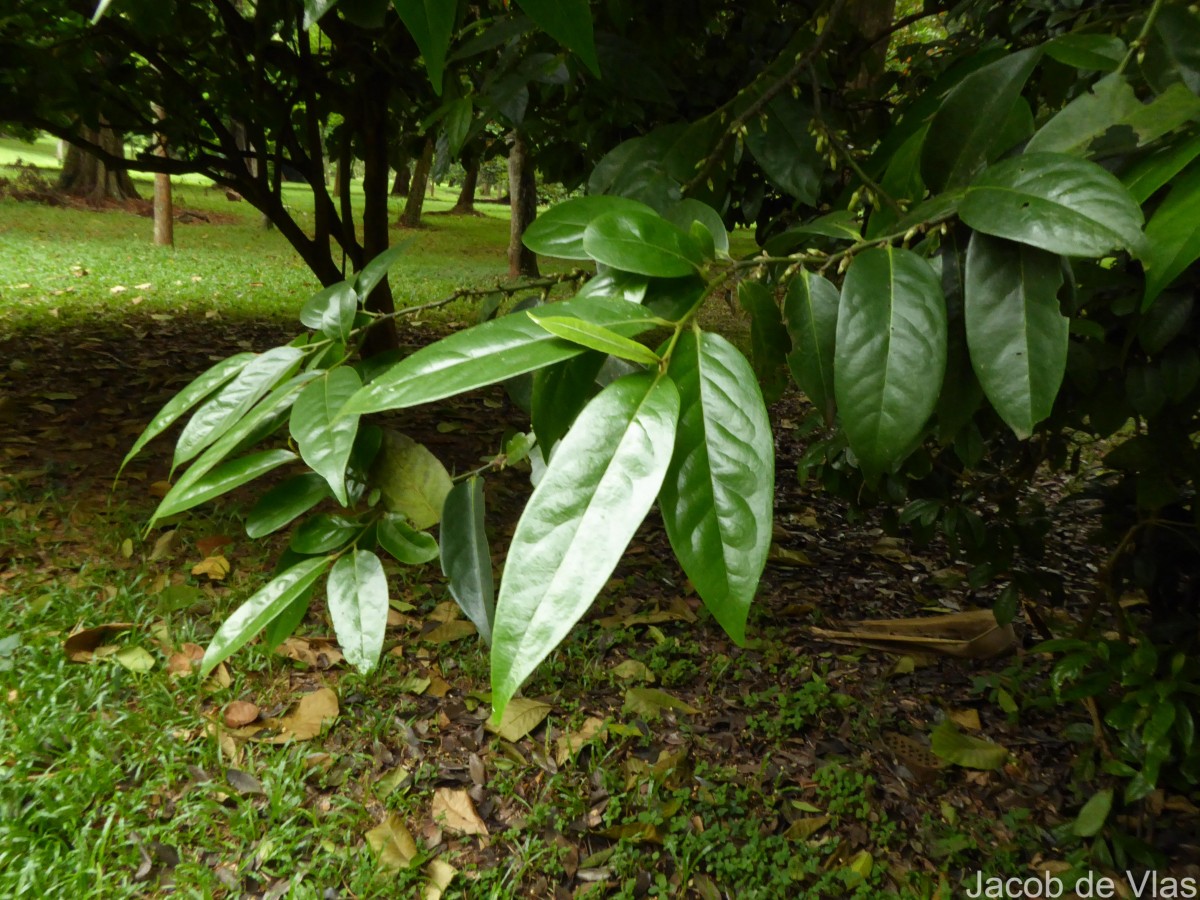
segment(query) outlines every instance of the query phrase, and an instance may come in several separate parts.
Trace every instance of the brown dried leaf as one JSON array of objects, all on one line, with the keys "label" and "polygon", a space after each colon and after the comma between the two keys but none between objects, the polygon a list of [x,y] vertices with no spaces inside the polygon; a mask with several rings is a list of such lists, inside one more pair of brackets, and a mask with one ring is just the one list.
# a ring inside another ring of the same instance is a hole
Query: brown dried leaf
[{"label": "brown dried leaf", "polygon": [[331,639],[318,637],[308,638],[288,637],[277,646],[275,652],[318,669],[327,669],[343,661],[344,657],[340,649]]},{"label": "brown dried leaf", "polygon": [[224,712],[223,718],[225,725],[231,728],[241,728],[255,721],[259,717],[260,711],[258,706],[248,701],[235,700],[228,704]]},{"label": "brown dried leaf", "polygon": [[254,739],[270,743],[285,743],[291,740],[308,740],[318,736],[326,724],[332,722],[340,712],[337,696],[333,690],[324,687],[304,696],[299,702],[293,712],[277,720],[269,720],[267,724],[279,730],[273,736]]},{"label": "brown dried leaf", "polygon": [[224,556],[218,555],[208,557],[192,567],[191,575],[204,576],[213,581],[224,580],[230,572],[231,566],[229,562]]},{"label": "brown dried leaf", "polygon": [[508,741],[515,742],[524,737],[541,723],[553,708],[549,704],[535,700],[523,698],[513,698],[506,706],[499,725],[493,726],[490,721],[486,724],[487,730],[497,734]]},{"label": "brown dried leaf", "polygon": [[602,719],[595,717],[589,717],[584,722],[579,731],[562,735],[557,739],[555,756],[557,764],[561,766],[569,759],[575,756],[585,744],[597,737],[603,742],[606,737],[605,724]]},{"label": "brown dried leaf", "polygon": [[87,662],[91,660],[99,647],[107,643],[110,638],[137,627],[135,623],[121,622],[117,623],[109,623],[75,631],[64,640],[64,651],[71,662]]},{"label": "brown dried leaf", "polygon": [[148,557],[149,561],[157,561],[166,557],[171,553],[174,547],[178,533],[178,529],[172,529],[161,534],[156,540],[151,552]]},{"label": "brown dried leaf", "polygon": [[213,535],[198,539],[195,543],[197,550],[206,557],[210,557],[215,555],[215,551],[223,547],[232,543],[232,538],[225,535]]},{"label": "brown dried leaf", "polygon": [[952,710],[948,712],[949,719],[961,727],[969,730],[980,731],[982,727],[978,711],[972,708],[958,710]]},{"label": "brown dried leaf", "polygon": [[439,788],[435,791],[432,806],[432,818],[450,831],[464,835],[488,835],[488,829],[476,811],[467,791],[463,789]]}]

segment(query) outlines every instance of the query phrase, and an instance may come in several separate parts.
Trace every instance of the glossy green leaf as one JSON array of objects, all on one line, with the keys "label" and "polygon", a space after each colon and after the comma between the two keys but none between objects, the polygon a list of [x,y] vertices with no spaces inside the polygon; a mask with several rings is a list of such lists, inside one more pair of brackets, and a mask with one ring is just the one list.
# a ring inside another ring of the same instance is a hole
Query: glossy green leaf
[{"label": "glossy green leaf", "polygon": [[517,0],[517,4],[536,23],[539,28],[577,54],[594,75],[600,77],[601,73],[597,57],[591,13],[588,0]]},{"label": "glossy green leaf", "polygon": [[[521,311],[490,321],[452,335],[417,351],[391,367],[351,398],[341,414],[365,413],[404,408],[444,398],[535,370],[578,355],[584,348],[553,336]],[[581,301],[568,301],[551,306],[556,315],[573,315],[610,328],[625,336],[634,336],[655,326],[656,318],[645,309],[622,300],[610,300],[592,297]]]},{"label": "glossy green leaf", "polygon": [[575,260],[586,260],[591,258],[583,247],[583,235],[588,225],[599,216],[609,212],[630,211],[653,214],[651,207],[637,201],[623,197],[604,195],[590,195],[572,199],[556,204],[536,218],[525,231],[522,240],[526,247],[540,255]]},{"label": "glossy green leaf", "polygon": [[425,446],[398,432],[385,431],[383,445],[372,469],[372,483],[381,490],[383,504],[388,510],[404,516],[416,529],[426,529],[439,521],[444,501],[452,486],[451,478],[444,465]]},{"label": "glossy green leaf", "polygon": [[1041,54],[1040,48],[1032,48],[1011,54],[982,67],[968,75],[949,92],[931,121],[922,152],[921,173],[926,184],[936,192],[964,186],[982,169],[994,151],[998,135],[997,123],[1005,121],[1018,99]]},{"label": "glossy green leaf", "polygon": [[1116,70],[1126,55],[1127,49],[1125,43],[1118,37],[1111,35],[1076,33],[1069,33],[1058,36],[1045,44],[1045,53],[1057,61],[1077,69],[1111,72]]},{"label": "glossy green leaf", "polygon": [[453,35],[457,3],[452,0],[392,0],[397,12],[416,43],[421,53],[429,79],[436,93],[441,94],[446,55]]},{"label": "glossy green leaf", "polygon": [[695,239],[656,214],[633,209],[605,213],[592,220],[585,229],[583,240],[584,249],[594,260],[628,272],[656,277],[680,277],[695,274],[705,263],[703,252]]},{"label": "glossy green leaf", "polygon": [[327,579],[327,606],[338,642],[348,663],[365,675],[377,666],[382,649],[389,607],[387,579],[381,562],[373,552],[360,549],[342,556],[334,564]]},{"label": "glossy green leaf", "polygon": [[534,373],[531,412],[533,428],[545,456],[562,437],[596,390],[596,379],[607,357],[598,352],[588,352]]},{"label": "glossy green leaf", "polygon": [[250,538],[256,539],[281,529],[331,494],[324,478],[314,473],[303,473],[277,485],[264,494],[247,515],[245,526],[247,534]]},{"label": "glossy green leaf", "polygon": [[290,422],[290,432],[298,447],[301,456],[311,469],[326,479],[335,497],[344,507],[349,505],[346,487],[346,467],[351,454],[359,423],[359,415],[339,415],[343,405],[363,386],[357,372],[347,366],[328,370],[324,377],[314,381],[304,388],[292,407]]},{"label": "glossy green leaf", "polygon": [[729,254],[729,236],[719,213],[710,206],[694,198],[686,198],[679,201],[667,210],[666,217],[671,223],[686,230],[694,223],[702,225],[710,234],[716,251],[724,256]]},{"label": "glossy green leaf", "polygon": [[1083,837],[1094,837],[1101,831],[1111,811],[1113,800],[1113,792],[1110,788],[1099,791],[1088,800],[1081,809],[1071,827],[1074,834]]},{"label": "glossy green leaf", "polygon": [[1142,204],[1200,155],[1200,133],[1185,139],[1169,144],[1142,160],[1120,178],[1136,202]]},{"label": "glossy green leaf", "polygon": [[245,352],[230,357],[214,365],[195,379],[163,406],[146,427],[123,460],[118,473],[136,456],[147,443],[167,429],[183,415],[221,386],[238,374],[257,354]]},{"label": "glossy green leaf", "polygon": [[310,517],[293,532],[288,548],[296,553],[307,555],[321,554],[340,549],[357,539],[364,529],[361,523],[354,519],[323,513]]},{"label": "glossy green leaf", "polygon": [[[356,274],[353,285],[354,291],[360,301],[364,302],[378,284],[386,277],[389,270],[406,251],[410,241],[405,241],[383,251],[365,265],[363,269]],[[449,4],[453,9],[453,2]]]},{"label": "glossy green leaf", "polygon": [[528,503],[513,535],[497,604],[492,649],[493,721],[498,721],[507,703],[521,684],[570,631],[606,583],[628,543],[657,496],[670,461],[679,411],[679,393],[670,379],[649,373],[631,375],[610,384],[587,406],[558,449]]},{"label": "glossy green leaf", "polygon": [[446,499],[440,533],[442,570],[447,580],[452,595],[464,613],[474,624],[485,643],[491,645],[495,605],[495,597],[491,556],[484,526],[484,503],[483,480],[475,475],[454,487]]},{"label": "glossy green leaf", "polygon": [[451,102],[449,109],[445,117],[445,130],[447,142],[447,151],[451,159],[458,159],[469,135],[474,118],[474,106],[470,97],[461,97]]},{"label": "glossy green leaf", "polygon": [[1138,253],[1143,245],[1141,210],[1118,180],[1095,163],[1062,154],[1041,153],[1018,156],[992,166],[970,185],[959,207],[959,216],[971,227],[986,234],[1018,241],[1050,252],[1070,256],[1099,257],[1119,248]]},{"label": "glossy green leaf", "polygon": [[1064,280],[1060,257],[1031,247],[978,234],[972,236],[967,254],[965,292],[965,326],[972,365],[985,394],[999,415],[1020,439],[1028,438],[1035,425],[1050,414],[1066,368],[1070,320],[1061,314],[1057,294]]},{"label": "glossy green leaf", "polygon": [[1158,93],[1164,92],[1173,84],[1181,84],[1194,94],[1200,94],[1200,15],[1183,3],[1164,3],[1153,23],[1149,41],[1140,55],[1140,67],[1145,78]]},{"label": "glossy green leaf", "polygon": [[680,338],[672,355],[669,374],[679,387],[681,413],[673,454],[660,501],[665,526],[675,554],[708,609],[737,644],[744,641],[746,620],[765,562],[770,543],[774,488],[774,444],[766,409],[747,359],[727,340],[713,333],[686,331]]},{"label": "glossy green leaf", "polygon": [[248,599],[223,622],[207,648],[201,664],[200,675],[205,678],[218,665],[247,643],[315,582],[331,561],[327,558],[304,560],[273,579]]},{"label": "glossy green leaf", "polygon": [[809,206],[816,206],[825,162],[817,150],[814,136],[811,130],[811,112],[805,104],[785,92],[771,100],[762,115],[753,118],[747,129],[746,144],[769,180],[782,190]]},{"label": "glossy green leaf", "polygon": [[781,396],[787,385],[786,366],[787,356],[791,349],[790,337],[784,326],[780,309],[771,291],[757,281],[744,280],[738,286],[738,297],[741,307],[749,314],[751,322],[751,360],[754,372],[766,402],[773,403]]},{"label": "glossy green leaf", "polygon": [[343,324],[347,319],[352,323],[358,304],[358,297],[354,290],[353,282],[345,280],[326,287],[309,297],[302,306],[299,317],[302,324],[311,329],[323,332],[333,339],[343,341]]},{"label": "glossy green leaf", "polygon": [[155,512],[151,524],[161,519],[177,514],[228,492],[298,457],[292,451],[277,449],[259,452],[218,465],[202,477],[186,483],[181,479],[166,495]]},{"label": "glossy green leaf", "polygon": [[948,719],[944,719],[931,733],[931,750],[935,755],[949,763],[966,768],[981,770],[995,770],[1004,766],[1008,759],[1009,754],[1006,748],[996,743],[964,734]]},{"label": "glossy green leaf", "polygon": [[420,565],[430,561],[438,556],[438,544],[429,533],[412,528],[403,516],[388,512],[378,522],[377,535],[380,545],[397,560],[407,565]]},{"label": "glossy green leaf", "polygon": [[285,346],[271,349],[259,355],[242,367],[234,379],[216,395],[200,406],[184,428],[177,442],[172,465],[173,469],[192,458],[216,441],[238,422],[256,403],[298,366],[304,353],[296,347]]},{"label": "glossy green leaf", "polygon": [[836,407],[834,388],[834,358],[840,297],[836,286],[823,277],[802,269],[789,283],[784,303],[784,314],[792,345],[787,361],[796,383],[823,415],[827,424],[832,424]]},{"label": "glossy green leaf", "polygon": [[1200,222],[1197,217],[1200,206],[1200,164],[1194,165],[1175,181],[1166,197],[1154,213],[1146,227],[1147,248],[1142,257],[1146,273],[1143,309],[1149,307],[1163,290],[1200,258]]},{"label": "glossy green leaf", "polygon": [[645,276],[624,272],[604,266],[603,270],[588,280],[574,295],[574,300],[583,300],[589,298],[598,298],[608,300],[622,300],[632,303],[641,304],[647,295],[650,280]]},{"label": "glossy green leaf", "polygon": [[812,235],[844,240],[859,241],[862,237],[859,222],[855,214],[845,210],[840,210],[816,218],[799,226],[795,226],[782,233],[769,238],[764,246],[765,251],[774,255],[788,253],[799,247],[804,246]]},{"label": "glossy green leaf", "polygon": [[[304,13],[302,25],[303,29],[307,30],[315,24],[331,9],[335,6],[338,0],[304,0]],[[105,6],[112,0],[103,0]]]},{"label": "glossy green leaf", "polygon": [[646,365],[658,365],[660,358],[645,346],[604,327],[573,317],[546,315],[538,316],[529,311],[528,316],[549,333],[587,348]]},{"label": "glossy green leaf", "polygon": [[912,251],[892,248],[870,249],[855,257],[843,284],[838,315],[834,371],[835,397],[849,443],[863,470],[871,476],[886,470],[906,456],[919,436],[934,407],[941,386],[946,358],[947,324],[945,303],[937,277],[927,262]]}]

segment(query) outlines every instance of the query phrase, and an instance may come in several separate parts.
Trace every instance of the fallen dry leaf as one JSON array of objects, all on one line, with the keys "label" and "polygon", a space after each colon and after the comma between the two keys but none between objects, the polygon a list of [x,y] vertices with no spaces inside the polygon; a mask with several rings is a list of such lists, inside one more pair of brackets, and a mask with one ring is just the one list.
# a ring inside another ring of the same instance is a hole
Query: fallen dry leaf
[{"label": "fallen dry leaf", "polygon": [[416,843],[401,817],[392,813],[380,824],[367,832],[365,836],[368,844],[374,852],[381,865],[394,871],[410,868],[418,853]]},{"label": "fallen dry leaf", "polygon": [[424,868],[423,872],[430,879],[424,890],[423,900],[439,900],[457,873],[457,871],[453,866],[441,859],[434,859]]},{"label": "fallen dry leaf", "polygon": [[494,725],[489,721],[486,726],[487,730],[492,732],[511,742],[517,742],[541,723],[552,709],[550,705],[540,701],[523,698],[513,698],[506,706],[499,725]]},{"label": "fallen dry leaf", "polygon": [[227,727],[234,728],[241,728],[253,722],[259,717],[260,711],[257,705],[247,701],[235,700],[228,704],[224,711],[223,720]]},{"label": "fallen dry leaf", "polygon": [[318,637],[310,638],[301,638],[291,637],[286,639],[276,647],[275,652],[318,669],[327,669],[343,661],[344,657],[340,649],[331,639]]},{"label": "fallen dry leaf", "polygon": [[208,557],[192,567],[191,574],[198,576],[204,576],[213,581],[224,580],[230,572],[231,566],[228,560],[222,554]]},{"label": "fallen dry leaf", "polygon": [[76,662],[89,662],[93,657],[97,649],[107,643],[109,639],[123,632],[132,630],[137,627],[135,623],[121,622],[117,623],[109,623],[75,631],[64,640],[64,650],[69,660]]},{"label": "fallen dry leaf", "polygon": [[589,717],[583,723],[579,731],[562,735],[558,739],[556,743],[556,762],[561,766],[569,759],[575,756],[585,744],[598,737],[603,741],[605,736],[603,720],[596,717]]},{"label": "fallen dry leaf", "polygon": [[339,712],[339,706],[336,693],[328,688],[321,688],[304,696],[299,702],[293,712],[277,720],[269,720],[267,724],[277,728],[278,732],[272,736],[254,739],[270,743],[284,743],[291,740],[308,740],[318,736],[325,725],[335,720]]},{"label": "fallen dry leaf", "polygon": [[221,548],[232,543],[232,538],[225,535],[213,535],[198,539],[195,542],[197,550],[204,556],[209,557],[214,556],[216,551]]},{"label": "fallen dry leaf", "polygon": [[450,831],[463,835],[488,835],[488,829],[476,811],[467,791],[463,789],[438,788],[435,792],[432,804],[432,818]]},{"label": "fallen dry leaf", "polygon": [[161,534],[156,540],[148,559],[151,561],[157,561],[169,555],[174,547],[178,533],[178,529],[172,529]]},{"label": "fallen dry leaf", "polygon": [[461,639],[477,633],[476,627],[472,622],[465,620],[451,620],[440,624],[421,636],[421,639],[433,643],[445,643]]},{"label": "fallen dry leaf", "polygon": [[948,717],[956,724],[963,728],[970,730],[979,731],[982,727],[978,711],[972,708],[958,710],[952,710],[948,712]]}]

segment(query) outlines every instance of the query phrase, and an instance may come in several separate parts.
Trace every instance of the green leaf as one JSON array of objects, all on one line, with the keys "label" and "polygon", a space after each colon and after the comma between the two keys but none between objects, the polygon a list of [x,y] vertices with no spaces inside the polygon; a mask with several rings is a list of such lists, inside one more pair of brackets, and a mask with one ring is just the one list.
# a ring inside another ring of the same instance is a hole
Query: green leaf
[{"label": "green leaf", "polygon": [[1105,789],[1098,792],[1086,802],[1078,814],[1072,826],[1073,834],[1083,837],[1093,837],[1101,831],[1111,811],[1113,800],[1113,790]]},{"label": "green leaf", "polygon": [[630,211],[653,214],[651,207],[632,199],[606,195],[591,195],[572,199],[556,204],[536,218],[525,231],[522,240],[526,247],[540,255],[573,260],[586,260],[591,258],[583,247],[583,235],[588,225],[596,218],[608,212]]},{"label": "green leaf", "polygon": [[324,377],[309,384],[300,394],[291,410],[290,433],[298,446],[301,457],[317,473],[325,478],[338,502],[345,506],[349,505],[345,480],[346,466],[351,454],[359,423],[359,415],[339,415],[342,407],[363,385],[356,371],[347,367],[339,367],[328,371]]},{"label": "green leaf", "polygon": [[551,316],[537,316],[530,312],[526,313],[531,319],[551,334],[593,350],[650,366],[658,365],[661,360],[655,353],[646,347],[607,328],[573,317]]},{"label": "green leaf", "polygon": [[216,441],[238,422],[263,396],[297,367],[304,354],[300,349],[288,346],[272,348],[259,355],[242,367],[234,379],[215,396],[204,403],[187,423],[177,442],[172,469],[189,460]]},{"label": "green leaf", "polygon": [[964,186],[981,170],[994,153],[1005,148],[997,148],[998,124],[1006,120],[1041,55],[1041,48],[1031,48],[1007,56],[986,65],[968,75],[948,93],[932,119],[922,152],[921,173],[925,182],[935,193]]},{"label": "green leaf", "polygon": [[514,692],[578,621],[608,579],[628,543],[657,496],[670,461],[679,411],[679,393],[666,377],[645,373],[624,377],[610,384],[587,406],[558,449],[524,510],[511,542],[496,611],[492,650],[493,721],[498,721]]},{"label": "green leaf", "polygon": [[867,250],[854,258],[843,284],[837,323],[834,375],[835,397],[849,443],[865,473],[872,476],[888,469],[908,454],[934,408],[942,381],[946,357],[947,333],[946,308],[938,279],[926,261],[911,251],[889,248]]},{"label": "green leaf", "polygon": [[[363,269],[356,274],[353,285],[354,292],[359,300],[365,302],[368,297],[377,285],[386,277],[389,270],[406,250],[411,241],[407,240],[383,251],[366,264]],[[445,3],[452,11],[455,3]]]},{"label": "green leaf", "polygon": [[463,612],[474,624],[485,643],[491,645],[495,605],[495,597],[491,557],[484,526],[484,503],[483,480],[475,475],[454,487],[446,499],[440,533],[442,570],[447,579],[451,593]]},{"label": "green leaf", "polygon": [[[415,352],[387,370],[353,396],[342,411],[342,415],[399,409],[430,402],[494,383],[562,361],[583,352],[584,348],[551,335],[522,312],[502,317],[454,334]],[[568,301],[552,306],[556,315],[572,315],[610,328],[625,336],[632,336],[653,328],[658,321],[654,315],[640,306],[621,300],[593,298],[581,301]]]},{"label": "green leaf", "polygon": [[964,734],[948,719],[944,719],[931,733],[931,748],[933,753],[946,762],[966,768],[981,770],[993,770],[1001,768],[1008,760],[1009,754],[1006,748],[993,742],[977,738]]},{"label": "green leaf", "polygon": [[534,373],[531,416],[533,428],[545,457],[551,452],[555,444],[563,436],[596,389],[596,379],[607,358],[604,354],[590,351]]},{"label": "green leaf", "polygon": [[380,489],[384,505],[389,511],[401,514],[416,528],[423,530],[439,522],[445,498],[452,488],[451,478],[444,466],[425,446],[398,432],[386,430],[383,445],[372,470],[372,483]]},{"label": "green leaf", "polygon": [[247,643],[294,600],[311,587],[330,562],[329,558],[317,558],[303,561],[276,577],[253,595],[223,622],[207,648],[201,664],[200,675],[205,678],[218,665]]},{"label": "green leaf", "polygon": [[307,555],[321,554],[340,549],[357,539],[363,529],[361,523],[353,519],[323,513],[310,518],[300,525],[293,534],[289,543],[289,548],[296,553]]},{"label": "green leaf", "polygon": [[396,10],[421,52],[430,81],[436,93],[441,95],[446,56],[454,29],[457,4],[454,0],[392,0]]},{"label": "green leaf", "polygon": [[603,271],[599,272],[585,283],[574,295],[574,300],[582,300],[588,298],[599,298],[609,300],[622,300],[632,303],[641,304],[647,295],[650,280],[643,276],[629,273],[603,266]]},{"label": "green leaf", "polygon": [[161,519],[177,514],[228,492],[298,457],[292,452],[281,448],[257,453],[218,465],[202,477],[186,482],[182,479],[169,491],[155,511],[151,524]]},{"label": "green leaf", "polygon": [[245,352],[230,357],[214,365],[195,379],[163,406],[146,427],[122,462],[118,474],[141,450],[151,440],[167,429],[184,414],[219,387],[234,377],[252,360],[256,358],[255,353]]},{"label": "green leaf", "polygon": [[1200,94],[1200,16],[1183,4],[1164,4],[1154,22],[1149,41],[1140,57],[1141,70],[1147,81],[1159,93],[1165,92],[1172,84],[1181,83],[1194,94]]},{"label": "green leaf", "polygon": [[705,259],[699,244],[692,237],[656,214],[633,209],[604,213],[590,222],[584,232],[583,245],[587,254],[597,261],[628,272],[657,277],[681,277],[694,274],[703,266]]},{"label": "green leaf", "polygon": [[710,206],[693,198],[686,198],[679,201],[668,209],[666,215],[667,220],[678,227],[688,230],[694,223],[699,223],[709,232],[716,252],[727,256],[729,252],[729,237],[720,214]]},{"label": "green leaf", "polygon": [[1166,146],[1147,157],[1121,176],[1122,181],[1136,202],[1142,204],[1192,162],[1200,153],[1200,133],[1189,138]]},{"label": "green leaf", "polygon": [[1200,257],[1200,226],[1197,219],[1197,211],[1200,207],[1200,165],[1192,165],[1173,185],[1169,193],[1154,213],[1146,227],[1147,246],[1142,258],[1145,271],[1145,291],[1142,304],[1143,311],[1152,304],[1159,294]]},{"label": "green leaf", "polygon": [[823,415],[827,424],[832,424],[836,407],[834,388],[834,360],[840,297],[836,286],[821,276],[801,269],[789,284],[784,303],[784,314],[792,345],[787,361],[796,383]]},{"label": "green leaf", "polygon": [[281,529],[330,495],[328,484],[321,476],[314,473],[304,473],[281,483],[264,494],[247,515],[245,526],[247,534],[250,538],[256,539]]},{"label": "green leaf", "polygon": [[377,666],[382,649],[389,607],[387,580],[380,559],[370,550],[357,550],[339,558],[330,571],[327,583],[327,605],[338,642],[347,661],[361,673],[367,674]]},{"label": "green leaf", "polygon": [[536,24],[543,31],[577,54],[592,73],[599,78],[601,74],[596,52],[591,12],[588,0],[517,0],[518,5]]},{"label": "green leaf", "polygon": [[[305,31],[315,24],[331,9],[335,6],[338,0],[304,0],[304,13],[302,27]],[[102,0],[104,7],[113,0]]]},{"label": "green leaf", "polygon": [[737,643],[744,642],[746,620],[770,546],[774,487],[774,444],[766,408],[747,360],[732,344],[714,333],[688,331],[682,334],[672,354],[669,373],[678,386],[681,412],[673,453],[660,501],[665,526],[675,554],[708,609]]},{"label": "green leaf", "polygon": [[779,307],[770,291],[759,282],[746,280],[738,285],[739,304],[751,317],[751,361],[756,378],[760,385],[765,402],[774,403],[781,396],[787,385],[786,366],[787,356],[791,349],[790,337],[784,327]]},{"label": "green leaf", "polygon": [[377,535],[380,545],[397,560],[407,565],[421,565],[437,557],[439,552],[437,543],[429,533],[412,528],[403,516],[388,512],[379,520]]},{"label": "green leaf", "polygon": [[807,106],[786,93],[773,98],[767,105],[762,115],[753,118],[746,133],[746,144],[769,180],[784,191],[809,206],[816,206],[825,164],[816,148],[815,138],[811,131],[811,113]]},{"label": "green leaf", "polygon": [[845,210],[840,210],[816,218],[802,225],[796,226],[768,239],[763,248],[772,255],[786,254],[803,245],[809,236],[820,236],[843,240],[858,241],[862,238],[859,222],[855,214]]},{"label": "green leaf", "polygon": [[445,117],[445,129],[447,141],[447,152],[452,159],[458,159],[467,140],[474,118],[474,106],[470,97],[462,97],[450,102],[449,109]]},{"label": "green leaf", "polygon": [[993,238],[977,233],[972,236],[967,254],[965,293],[965,325],[972,366],[985,393],[995,410],[1019,438],[1028,438],[1035,425],[1050,414],[1066,368],[1070,320],[1061,314],[1057,294],[1064,280],[1060,257],[1027,246]]},{"label": "green leaf", "polygon": [[979,232],[1018,241],[1050,252],[1069,256],[1100,257],[1120,247],[1136,253],[1143,247],[1142,211],[1117,179],[1095,163],[1062,154],[1038,153],[1014,157],[990,167],[970,185],[959,207],[960,219]]},{"label": "green leaf", "polygon": [[333,340],[345,341],[348,335],[358,308],[358,297],[350,280],[337,283],[323,289],[310,297],[302,306],[299,318],[302,324],[309,328],[320,331]]},{"label": "green leaf", "polygon": [[1110,72],[1116,70],[1126,55],[1127,49],[1124,41],[1113,35],[1074,33],[1067,33],[1054,38],[1045,44],[1045,51],[1047,55],[1059,62],[1078,69]]}]

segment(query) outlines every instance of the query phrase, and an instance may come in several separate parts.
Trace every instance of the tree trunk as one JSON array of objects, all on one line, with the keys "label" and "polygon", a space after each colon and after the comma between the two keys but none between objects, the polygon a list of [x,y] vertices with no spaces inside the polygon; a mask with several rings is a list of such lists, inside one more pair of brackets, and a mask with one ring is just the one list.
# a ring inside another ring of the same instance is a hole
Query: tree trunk
[{"label": "tree trunk", "polygon": [[514,131],[511,136],[512,144],[508,158],[510,205],[511,212],[510,241],[508,250],[509,276],[515,278],[524,276],[535,277],[539,275],[536,255],[523,244],[522,239],[525,229],[536,219],[537,209],[536,186],[533,167],[528,155],[528,148],[524,138],[519,131]]},{"label": "tree trunk", "polygon": [[[154,179],[153,219],[154,223],[154,245],[174,247],[173,232],[173,206],[170,176],[164,173],[156,173]],[[165,158],[168,154],[165,136],[159,133],[156,154]],[[165,111],[157,104],[153,108],[158,120],[165,118]]]},{"label": "tree trunk", "polygon": [[412,177],[405,207],[400,220],[402,227],[415,228],[420,225],[426,187],[432,164],[434,145],[433,137],[427,137],[421,155],[416,164]]},{"label": "tree trunk", "polygon": [[[83,197],[96,204],[107,199],[139,199],[138,194],[127,172],[123,170],[113,170],[96,158],[72,144],[68,148],[58,186],[64,192]],[[124,156],[124,141],[122,135],[103,125],[99,131],[81,126],[81,136],[115,156]]]},{"label": "tree trunk", "polygon": [[456,203],[448,212],[452,214],[465,215],[477,215],[475,208],[475,197],[478,180],[480,164],[476,158],[466,162],[464,179]]},{"label": "tree trunk", "polygon": [[[389,247],[388,198],[389,189],[388,130],[388,76],[374,72],[367,83],[363,96],[363,118],[362,133],[364,170],[363,175],[363,266]],[[399,348],[398,338],[394,318],[388,318],[373,325],[368,331],[362,346],[362,355],[367,357]],[[394,303],[388,280],[385,275],[364,302],[365,310],[388,315],[394,311]]]},{"label": "tree trunk", "polygon": [[[847,10],[848,17],[864,42],[872,39],[891,25],[895,14],[895,0],[850,0]],[[858,71],[850,84],[853,88],[873,94],[875,84],[884,73],[890,41],[884,39],[859,56]]]},{"label": "tree trunk", "polygon": [[397,168],[391,191],[391,195],[396,196],[405,196],[409,193],[411,178],[409,164],[406,162]]}]

